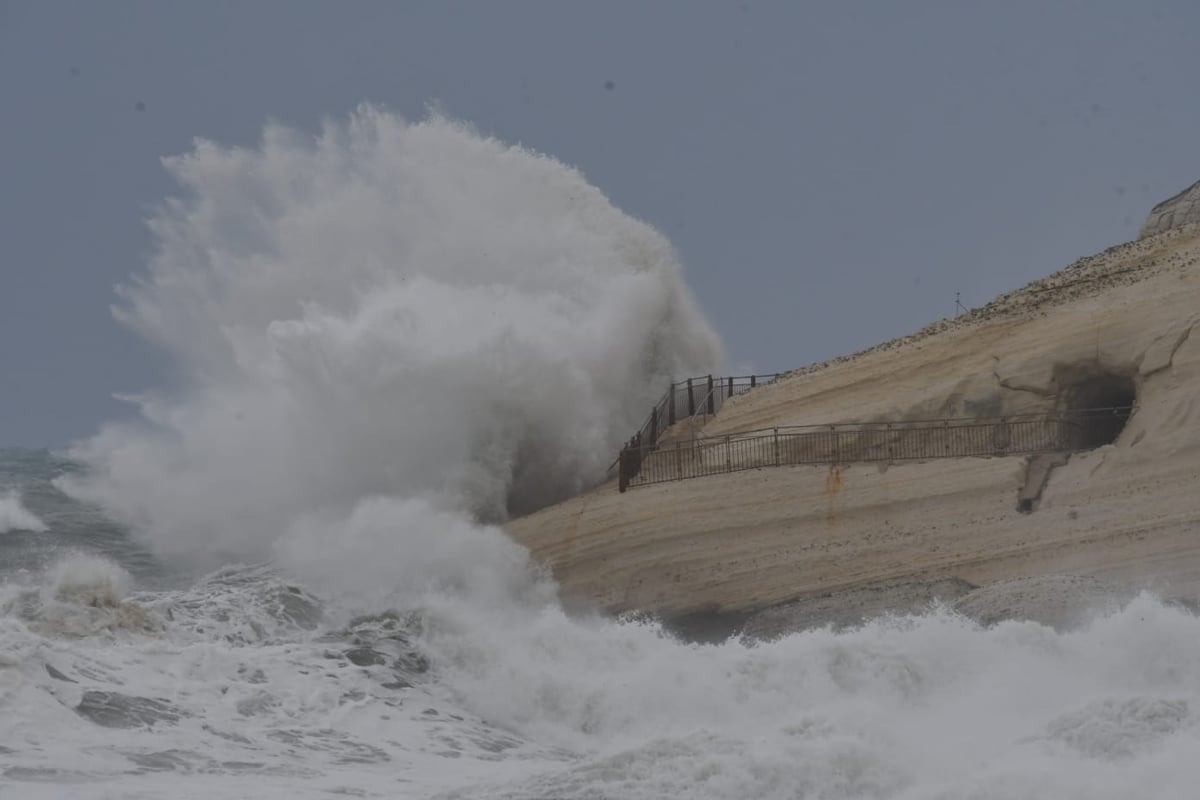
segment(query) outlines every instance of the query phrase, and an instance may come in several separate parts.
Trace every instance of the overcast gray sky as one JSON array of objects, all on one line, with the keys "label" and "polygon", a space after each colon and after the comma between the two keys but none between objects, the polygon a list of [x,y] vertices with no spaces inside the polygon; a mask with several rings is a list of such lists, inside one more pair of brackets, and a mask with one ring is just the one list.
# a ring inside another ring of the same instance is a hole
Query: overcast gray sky
[{"label": "overcast gray sky", "polygon": [[153,206],[174,191],[159,158],[189,150],[193,137],[253,146],[268,118],[315,132],[323,117],[342,116],[365,99],[418,119],[430,103],[502,139],[543,151],[579,168],[623,210],[654,225],[674,241],[700,302],[726,342],[732,367],[767,372],[792,368],[905,333],[953,312],[955,291],[971,306],[1132,236],[1150,207],[1200,177],[1199,5],[1192,0],[1133,2],[565,2],[67,2],[0,0],[0,445],[57,446],[92,432],[102,420],[128,413],[111,395],[153,385],[163,365],[110,315],[114,286],[140,270],[151,245],[144,222]]}]

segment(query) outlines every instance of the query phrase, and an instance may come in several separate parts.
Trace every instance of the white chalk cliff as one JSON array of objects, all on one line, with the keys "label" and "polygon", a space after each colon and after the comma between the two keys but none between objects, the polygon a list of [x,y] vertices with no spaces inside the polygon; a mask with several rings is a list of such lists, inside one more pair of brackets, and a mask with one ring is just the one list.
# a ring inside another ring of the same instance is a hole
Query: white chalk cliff
[{"label": "white chalk cliff", "polygon": [[829,467],[801,466],[770,468],[617,491],[611,484],[507,524],[511,534],[554,570],[564,599],[613,611],[640,609],[673,616],[703,611],[743,612],[805,598],[908,582],[960,581],[975,586],[1063,573],[1176,595],[1200,595],[1200,336],[1192,333],[1200,318],[1200,226],[1175,224],[1089,258],[961,316],[859,354],[804,368],[732,401],[704,428],[707,435],[777,426],[851,421],[1011,414],[1134,402],[1137,408],[1113,443],[1075,454],[1054,469],[1022,457],[963,458],[881,466],[850,463],[832,480]]}]

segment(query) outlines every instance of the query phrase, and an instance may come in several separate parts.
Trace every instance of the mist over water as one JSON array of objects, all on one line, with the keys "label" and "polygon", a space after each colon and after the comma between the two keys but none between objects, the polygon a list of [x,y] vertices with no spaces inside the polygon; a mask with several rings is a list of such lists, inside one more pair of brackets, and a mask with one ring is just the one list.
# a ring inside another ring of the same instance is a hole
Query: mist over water
[{"label": "mist over water", "polygon": [[210,562],[268,557],[295,530],[350,521],[360,504],[385,499],[420,502],[487,522],[563,499],[597,481],[672,376],[711,371],[722,357],[718,339],[697,310],[668,242],[653,229],[622,214],[576,171],[546,156],[480,136],[464,125],[436,115],[416,124],[365,105],[344,122],[329,122],[315,141],[276,125],[267,128],[257,148],[226,148],[200,141],[193,152],[164,162],[184,190],[150,222],[157,248],[146,273],[122,290],[118,318],[168,355],[174,367],[171,383],[138,396],[141,422],[108,427],[71,453],[92,468],[89,477],[62,484],[76,496],[98,502],[130,525],[162,554]]}]

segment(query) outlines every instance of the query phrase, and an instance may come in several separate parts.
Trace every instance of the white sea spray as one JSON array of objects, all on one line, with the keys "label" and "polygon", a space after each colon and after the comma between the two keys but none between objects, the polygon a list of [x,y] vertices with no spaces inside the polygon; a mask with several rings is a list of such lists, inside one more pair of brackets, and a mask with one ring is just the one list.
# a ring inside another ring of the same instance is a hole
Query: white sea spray
[{"label": "white sea spray", "polygon": [[497,520],[565,497],[597,481],[672,376],[711,371],[720,362],[720,342],[698,312],[668,242],[659,233],[621,213],[577,172],[548,157],[478,135],[463,125],[435,115],[417,124],[365,105],[343,123],[329,122],[315,141],[271,125],[257,148],[226,148],[200,141],[192,153],[165,161],[186,194],[166,205],[150,223],[157,245],[147,273],[123,289],[117,316],[172,360],[174,381],[139,396],[140,422],[110,425],[71,453],[92,468],[89,475],[61,482],[70,493],[99,503],[131,525],[162,554],[215,561],[265,558],[291,527],[308,519],[349,520],[358,504],[377,498],[419,499],[474,519]]},{"label": "white sea spray", "polygon": [[16,531],[44,532],[48,529],[45,523],[23,505],[21,497],[18,492],[11,490],[0,494],[0,534]]}]

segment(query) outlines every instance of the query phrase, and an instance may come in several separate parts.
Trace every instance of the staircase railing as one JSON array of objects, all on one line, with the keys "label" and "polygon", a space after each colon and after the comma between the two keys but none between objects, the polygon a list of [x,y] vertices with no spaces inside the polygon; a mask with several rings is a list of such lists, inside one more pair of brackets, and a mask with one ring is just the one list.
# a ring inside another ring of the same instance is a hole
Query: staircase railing
[{"label": "staircase railing", "polygon": [[[668,389],[654,406],[643,424],[623,447],[623,451],[632,448],[644,453],[657,446],[662,435],[680,422],[688,420],[695,431],[697,420],[702,424],[707,418],[716,414],[728,399],[775,380],[777,374],[717,377],[710,375],[695,377],[671,383]],[[608,469],[609,478],[618,477],[620,456]]]}]

